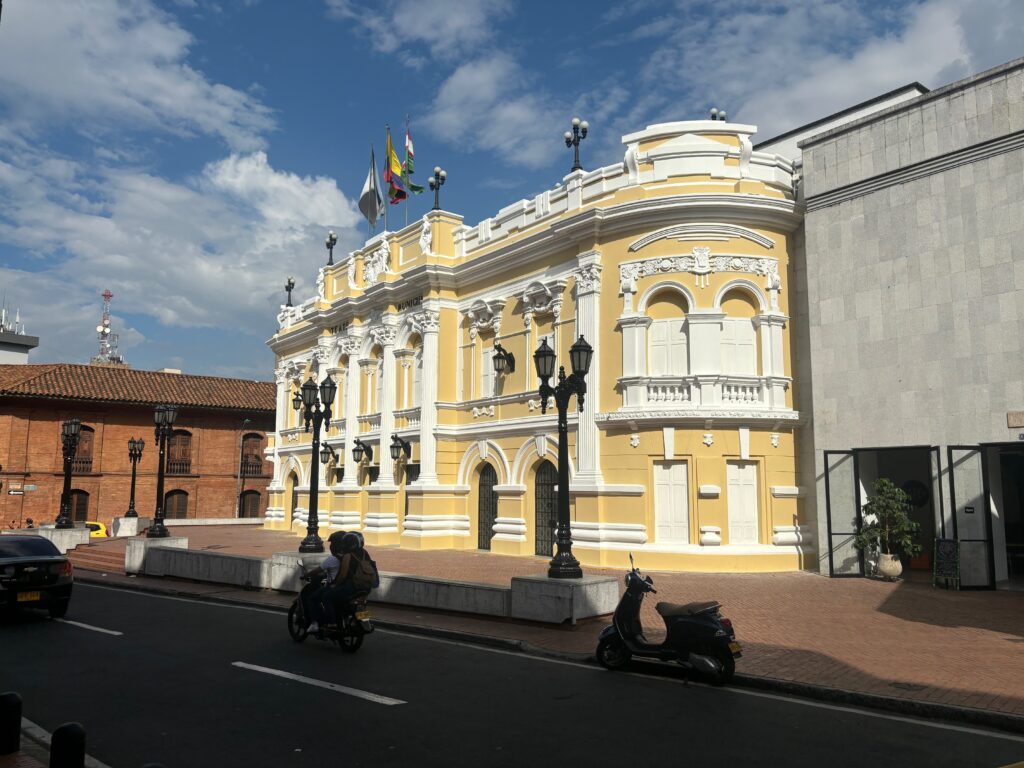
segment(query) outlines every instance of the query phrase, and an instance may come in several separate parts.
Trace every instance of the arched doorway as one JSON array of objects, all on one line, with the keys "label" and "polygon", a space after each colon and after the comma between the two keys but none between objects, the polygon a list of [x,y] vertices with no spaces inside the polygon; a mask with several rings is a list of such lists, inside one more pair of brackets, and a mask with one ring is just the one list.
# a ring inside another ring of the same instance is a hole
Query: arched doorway
[{"label": "arched doorway", "polygon": [[75,489],[70,492],[70,508],[72,520],[76,522],[83,522],[88,520],[89,508],[89,495],[86,491]]},{"label": "arched doorway", "polygon": [[294,518],[299,499],[298,488],[298,476],[293,472],[289,474],[287,481],[287,488],[289,496],[289,505],[287,517],[289,525]]},{"label": "arched doorway", "polygon": [[165,497],[164,510],[164,516],[168,519],[183,519],[187,518],[188,503],[188,493],[182,490],[174,490],[167,493]]},{"label": "arched doorway", "polygon": [[555,526],[557,522],[557,509],[556,488],[558,481],[558,474],[556,469],[550,462],[545,460],[537,468],[535,484],[535,528],[536,554],[549,557],[553,555],[553,550],[555,543]]},{"label": "arched doorway", "polygon": [[497,495],[493,489],[497,482],[497,475],[495,469],[489,464],[485,464],[480,472],[478,491],[478,548],[484,550],[490,550],[494,523],[497,516]]}]

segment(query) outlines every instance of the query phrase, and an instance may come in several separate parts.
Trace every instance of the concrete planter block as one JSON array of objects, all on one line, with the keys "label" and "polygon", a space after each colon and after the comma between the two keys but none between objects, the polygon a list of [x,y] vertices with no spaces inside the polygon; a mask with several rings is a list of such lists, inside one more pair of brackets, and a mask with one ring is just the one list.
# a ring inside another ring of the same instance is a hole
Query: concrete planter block
[{"label": "concrete planter block", "polygon": [[425,577],[381,572],[381,585],[370,594],[371,602],[391,603],[495,616],[508,617],[510,610],[510,590],[506,587],[485,584],[449,581]]},{"label": "concrete planter block", "polygon": [[271,561],[264,558],[234,555],[176,548],[157,548],[148,550],[143,565],[143,573],[152,576],[165,576],[252,588],[266,588],[270,582]]},{"label": "concrete planter block", "polygon": [[6,535],[34,535],[46,538],[57,547],[61,554],[65,554],[79,545],[88,543],[90,538],[90,531],[86,528],[59,529],[52,527],[40,528],[22,529],[3,531]]},{"label": "concrete planter block", "polygon": [[170,548],[187,549],[189,540],[185,537],[167,537],[154,539],[142,538],[133,538],[128,541],[125,554],[125,571],[129,574],[138,574],[144,572],[144,565],[148,551],[157,548]]},{"label": "concrete planter block", "polygon": [[615,577],[599,576],[585,576],[581,579],[552,579],[545,576],[512,577],[511,590],[511,617],[553,623],[575,622],[579,619],[613,613],[619,601],[619,579]]},{"label": "concrete planter block", "polygon": [[147,517],[119,517],[114,519],[112,528],[114,537],[128,537],[140,535],[153,524],[153,518]]}]

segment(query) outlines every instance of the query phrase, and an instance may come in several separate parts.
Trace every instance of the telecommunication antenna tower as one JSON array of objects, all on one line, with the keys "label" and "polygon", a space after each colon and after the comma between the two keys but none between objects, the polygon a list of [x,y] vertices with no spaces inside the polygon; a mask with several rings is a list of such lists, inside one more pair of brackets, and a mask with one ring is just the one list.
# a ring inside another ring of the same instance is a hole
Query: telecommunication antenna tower
[{"label": "telecommunication antenna tower", "polygon": [[99,345],[99,353],[91,359],[91,364],[98,365],[125,365],[124,359],[118,352],[118,345],[119,335],[112,332],[111,327],[110,305],[114,294],[108,288],[102,293],[103,303],[103,311],[100,325],[96,326],[97,338]]}]

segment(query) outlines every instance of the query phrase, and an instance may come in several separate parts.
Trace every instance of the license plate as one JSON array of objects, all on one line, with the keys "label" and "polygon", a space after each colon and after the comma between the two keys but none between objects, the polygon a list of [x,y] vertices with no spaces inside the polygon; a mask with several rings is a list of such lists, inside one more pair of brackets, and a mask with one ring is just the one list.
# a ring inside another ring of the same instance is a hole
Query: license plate
[{"label": "license plate", "polygon": [[740,654],[742,649],[740,644],[737,642],[731,642],[729,645],[730,651],[734,654]]},{"label": "license plate", "polygon": [[39,601],[41,598],[41,593],[37,591],[31,592],[22,592],[17,595],[17,602],[22,602]]},{"label": "license plate", "polygon": [[355,613],[355,618],[360,621],[367,620],[371,617],[371,613],[368,611],[359,611]]}]

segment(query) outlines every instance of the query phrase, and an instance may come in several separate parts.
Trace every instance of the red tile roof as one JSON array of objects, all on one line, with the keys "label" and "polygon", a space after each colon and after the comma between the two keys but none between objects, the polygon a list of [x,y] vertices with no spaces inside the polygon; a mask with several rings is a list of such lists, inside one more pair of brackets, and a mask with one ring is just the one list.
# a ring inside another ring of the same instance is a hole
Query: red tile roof
[{"label": "red tile roof", "polygon": [[153,405],[163,403],[205,408],[274,412],[276,405],[276,385],[270,382],[145,371],[126,368],[71,364],[50,364],[46,365],[0,365],[0,398],[8,396]]}]

